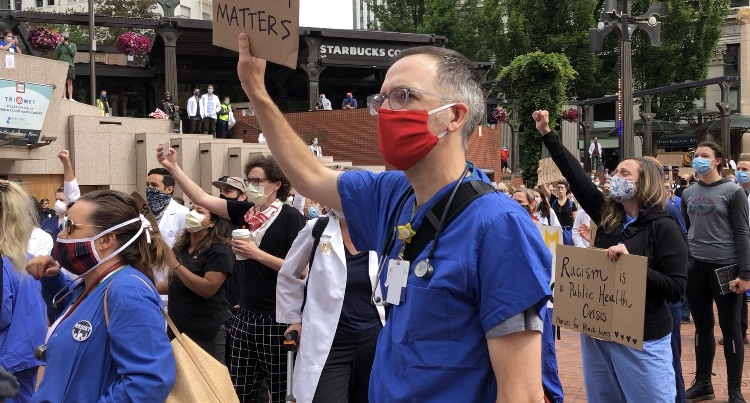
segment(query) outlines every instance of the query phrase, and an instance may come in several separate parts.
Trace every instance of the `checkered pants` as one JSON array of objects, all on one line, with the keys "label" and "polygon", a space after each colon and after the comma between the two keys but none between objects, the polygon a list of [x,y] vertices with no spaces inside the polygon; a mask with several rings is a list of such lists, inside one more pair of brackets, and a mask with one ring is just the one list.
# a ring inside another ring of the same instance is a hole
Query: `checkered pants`
[{"label": "checkered pants", "polygon": [[283,344],[286,325],[276,323],[272,315],[251,312],[241,308],[235,316],[232,328],[232,332],[230,374],[240,401],[244,403],[256,403],[264,378],[271,393],[271,403],[284,403],[286,392],[286,379],[287,373],[286,356]]}]

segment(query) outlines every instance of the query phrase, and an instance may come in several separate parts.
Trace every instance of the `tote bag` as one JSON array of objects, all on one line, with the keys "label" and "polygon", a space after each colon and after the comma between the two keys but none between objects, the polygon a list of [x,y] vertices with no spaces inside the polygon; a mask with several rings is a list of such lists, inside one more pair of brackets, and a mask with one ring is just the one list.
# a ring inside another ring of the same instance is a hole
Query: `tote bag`
[{"label": "tote bag", "polygon": [[[175,337],[171,342],[176,366],[176,376],[174,386],[165,402],[170,403],[240,403],[226,366],[220,363],[188,337],[180,333],[164,309],[161,309],[162,314]],[[108,327],[109,319],[107,305],[107,295],[109,288],[114,281],[111,281],[106,288],[104,298],[104,306],[105,322]],[[153,290],[149,284],[139,277],[133,276],[137,278]]]}]

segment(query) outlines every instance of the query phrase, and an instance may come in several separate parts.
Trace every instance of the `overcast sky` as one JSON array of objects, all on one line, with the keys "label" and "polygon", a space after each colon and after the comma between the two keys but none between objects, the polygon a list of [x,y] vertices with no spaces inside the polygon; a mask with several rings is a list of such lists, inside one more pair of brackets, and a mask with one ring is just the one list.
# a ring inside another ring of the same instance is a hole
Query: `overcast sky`
[{"label": "overcast sky", "polygon": [[305,27],[327,28],[348,29],[353,29],[353,4],[352,0],[300,0],[300,26]]}]

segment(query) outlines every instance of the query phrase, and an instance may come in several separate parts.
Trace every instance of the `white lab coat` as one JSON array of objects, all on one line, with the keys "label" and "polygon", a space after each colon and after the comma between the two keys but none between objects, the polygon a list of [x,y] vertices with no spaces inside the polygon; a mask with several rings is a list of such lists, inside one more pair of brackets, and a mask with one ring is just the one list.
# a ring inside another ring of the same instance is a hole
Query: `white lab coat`
[{"label": "white lab coat", "polygon": [[194,97],[196,96],[192,96],[188,99],[187,106],[187,114],[189,118],[191,118],[197,116],[199,112],[199,98]]},{"label": "white lab coat", "polygon": [[[603,152],[602,148],[601,143],[597,142],[596,144],[596,148],[598,148],[600,158],[601,157],[603,157]],[[589,155],[593,155],[595,149],[595,145],[593,141],[590,145],[589,150]]]},{"label": "white lab coat", "polygon": [[572,230],[572,239],[574,246],[582,248],[588,248],[591,244],[580,236],[579,229],[582,224],[586,225],[590,227],[590,217],[584,210],[579,208],[574,223]]},{"label": "white lab coat", "polygon": [[27,249],[27,253],[36,256],[45,256],[50,255],[53,249],[54,242],[51,236],[46,232],[39,227],[35,227],[32,232],[31,236],[29,240]]},{"label": "white lab coat", "polygon": [[[177,236],[184,230],[185,224],[185,217],[190,210],[186,207],[181,205],[172,199],[167,206],[158,224],[160,234],[171,249],[173,247]],[[157,282],[167,280],[168,269],[157,269],[155,272],[155,278]],[[164,306],[166,309],[168,301],[168,295],[160,295]]]},{"label": "white lab coat", "polygon": [[[308,403],[312,400],[335,335],[342,309],[347,279],[347,271],[345,257],[345,249],[339,220],[331,215],[328,224],[321,237],[307,285],[308,292],[304,313],[300,312],[304,294],[305,280],[300,280],[299,275],[308,263],[313,242],[312,229],[318,219],[310,220],[298,235],[288,253],[278,275],[276,291],[276,322],[289,324],[302,322],[300,346],[294,369],[294,393],[297,403]],[[369,273],[373,288],[377,281],[378,261],[377,252],[369,251]],[[384,322],[384,307],[377,306],[381,321]],[[376,295],[381,295],[379,286]]]},{"label": "white lab coat", "polygon": [[[219,100],[218,96],[211,94],[202,94],[200,101],[200,112],[201,118],[217,118],[217,114],[221,108],[221,104]],[[213,110],[207,110],[208,100],[209,95],[213,100]]]},{"label": "white lab coat", "polygon": [[162,237],[171,249],[176,241],[176,238],[185,226],[185,216],[189,213],[189,209],[172,200],[167,206],[159,222],[159,230]]},{"label": "white lab coat", "polygon": [[308,146],[308,149],[312,151],[317,157],[321,157],[323,156],[322,152],[322,148],[319,146],[315,146],[311,144],[311,145]]}]

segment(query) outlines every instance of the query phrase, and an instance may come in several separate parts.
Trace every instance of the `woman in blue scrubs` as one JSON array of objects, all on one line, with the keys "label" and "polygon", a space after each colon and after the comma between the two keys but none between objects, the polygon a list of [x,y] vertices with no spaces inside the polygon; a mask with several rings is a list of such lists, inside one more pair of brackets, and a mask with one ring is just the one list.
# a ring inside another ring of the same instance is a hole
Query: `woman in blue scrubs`
[{"label": "woman in blue scrubs", "polygon": [[[57,319],[47,333],[46,344],[37,349],[37,355],[46,359],[45,374],[38,389],[32,398],[32,402],[163,402],[171,391],[175,378],[175,364],[161,311],[161,300],[153,287],[154,267],[168,267],[169,248],[158,233],[151,233],[151,223],[139,213],[139,206],[131,196],[115,191],[104,190],[87,193],[69,210],[66,224],[55,243],[53,255],[34,258],[27,265],[28,272],[41,281],[44,300],[55,308]],[[61,265],[81,278],[73,284],[60,270]]]}]

